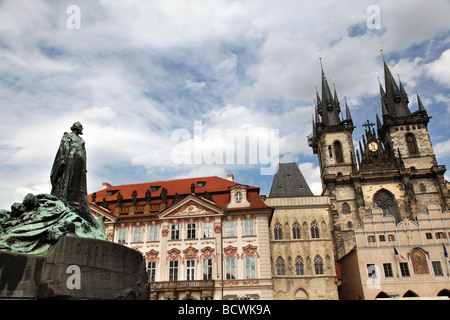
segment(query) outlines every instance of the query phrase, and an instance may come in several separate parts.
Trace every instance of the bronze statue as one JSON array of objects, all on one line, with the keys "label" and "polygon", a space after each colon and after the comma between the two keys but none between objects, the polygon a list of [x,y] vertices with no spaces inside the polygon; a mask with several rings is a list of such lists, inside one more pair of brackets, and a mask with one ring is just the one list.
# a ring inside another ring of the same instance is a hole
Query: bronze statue
[{"label": "bronze statue", "polygon": [[50,175],[52,187],[51,195],[55,196],[68,206],[71,210],[76,212],[83,218],[95,226],[98,226],[91,213],[87,196],[86,169],[86,157],[85,144],[84,140],[79,136],[83,134],[83,128],[81,122],[75,122],[71,128],[71,132],[65,132],[61,140]]}]

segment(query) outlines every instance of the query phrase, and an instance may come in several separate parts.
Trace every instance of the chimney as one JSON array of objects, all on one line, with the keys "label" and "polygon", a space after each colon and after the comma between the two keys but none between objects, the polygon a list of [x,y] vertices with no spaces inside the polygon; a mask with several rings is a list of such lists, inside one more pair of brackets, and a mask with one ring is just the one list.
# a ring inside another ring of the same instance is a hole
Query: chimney
[{"label": "chimney", "polygon": [[102,185],[102,190],[107,188],[112,187],[108,182],[103,182]]},{"label": "chimney", "polygon": [[234,179],[234,175],[232,174],[227,174],[227,180],[232,181],[233,183]]}]

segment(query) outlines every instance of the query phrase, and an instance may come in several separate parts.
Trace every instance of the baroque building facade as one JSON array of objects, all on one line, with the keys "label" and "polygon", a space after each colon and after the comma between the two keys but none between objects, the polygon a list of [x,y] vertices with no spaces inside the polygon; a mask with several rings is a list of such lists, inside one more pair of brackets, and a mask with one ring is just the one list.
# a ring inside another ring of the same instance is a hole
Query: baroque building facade
[{"label": "baroque building facade", "polygon": [[266,205],[260,197],[258,188],[236,183],[231,174],[229,180],[216,177],[209,177],[115,186],[104,183],[104,188],[90,195],[91,208],[95,216],[105,216],[105,230],[109,239],[139,251],[146,260],[152,299],[158,300],[167,299],[273,299],[273,289],[270,264],[269,227],[273,209]]}]

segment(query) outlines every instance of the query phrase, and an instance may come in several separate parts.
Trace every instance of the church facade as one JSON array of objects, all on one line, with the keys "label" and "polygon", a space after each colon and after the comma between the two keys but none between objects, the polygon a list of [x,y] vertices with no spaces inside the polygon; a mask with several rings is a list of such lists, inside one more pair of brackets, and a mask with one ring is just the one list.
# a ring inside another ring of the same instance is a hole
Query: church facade
[{"label": "church facade", "polygon": [[397,84],[384,60],[385,87],[380,82],[380,91],[382,110],[382,120],[375,114],[376,124],[367,120],[365,134],[359,142],[359,148],[355,150],[352,136],[354,125],[348,106],[345,106],[345,117],[340,117],[341,109],[336,90],[332,94],[322,68],[322,97],[317,92],[317,103],[313,128],[313,133],[309,138],[309,144],[318,156],[324,195],[330,197],[331,207],[333,236],[336,258],[340,259],[356,245],[354,228],[362,224],[364,217],[375,207],[381,208],[385,214],[393,216],[397,224],[406,218],[411,220],[432,201],[438,203],[444,210],[450,206],[450,194],[448,184],[444,178],[445,166],[438,164],[427,129],[428,124],[431,119],[417,94],[418,110],[411,112],[408,106],[409,98],[401,82]]},{"label": "church facade", "polygon": [[[449,262],[445,246],[450,244],[450,222],[447,215],[450,203],[449,183],[444,179],[445,165],[438,165],[427,128],[431,118],[428,114],[418,94],[417,97],[418,110],[411,112],[409,108],[409,98],[401,82],[396,83],[383,56],[384,68],[384,86],[379,83],[382,111],[382,118],[375,114],[376,124],[368,121],[364,124],[365,132],[355,151],[352,134],[355,127],[348,107],[345,102],[345,115],[341,117],[341,109],[336,90],[332,94],[322,67],[322,95],[316,92],[317,100],[312,135],[308,137],[309,145],[318,156],[324,195],[330,198],[330,225],[338,268],[340,299],[367,299],[384,298],[449,296],[450,282],[448,271]],[[403,252],[403,263],[397,257],[396,252]],[[417,261],[421,259],[421,268]]]}]

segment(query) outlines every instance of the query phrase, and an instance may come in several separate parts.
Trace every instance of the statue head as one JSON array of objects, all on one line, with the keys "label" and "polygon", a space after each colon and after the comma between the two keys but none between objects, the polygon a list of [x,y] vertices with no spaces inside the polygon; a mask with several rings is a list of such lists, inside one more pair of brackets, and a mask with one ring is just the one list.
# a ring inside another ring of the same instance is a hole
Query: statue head
[{"label": "statue head", "polygon": [[82,131],[83,131],[83,127],[81,123],[79,121],[75,122],[72,126],[71,129],[75,134],[79,135],[83,134]]}]

